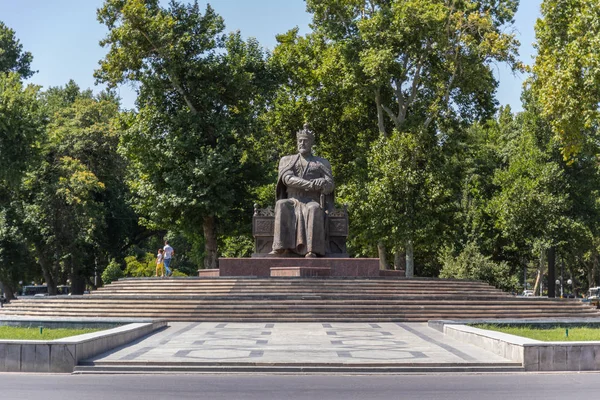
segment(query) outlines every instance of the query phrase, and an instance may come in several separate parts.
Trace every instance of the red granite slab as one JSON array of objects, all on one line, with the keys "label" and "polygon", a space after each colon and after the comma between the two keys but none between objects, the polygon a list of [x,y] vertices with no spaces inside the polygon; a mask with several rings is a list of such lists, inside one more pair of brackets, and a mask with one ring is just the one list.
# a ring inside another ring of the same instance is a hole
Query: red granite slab
[{"label": "red granite slab", "polygon": [[379,277],[379,260],[374,258],[295,258],[287,257],[283,258],[271,257],[265,258],[220,258],[219,262],[220,276],[248,276],[267,277],[271,276],[271,268],[294,267],[303,267],[330,268],[330,277]]},{"label": "red granite slab", "polygon": [[271,267],[270,271],[271,277],[326,277],[330,276],[330,268],[326,267]]},{"label": "red granite slab", "polygon": [[198,276],[201,277],[218,277],[220,272],[219,269],[200,269],[202,270],[198,270]]}]

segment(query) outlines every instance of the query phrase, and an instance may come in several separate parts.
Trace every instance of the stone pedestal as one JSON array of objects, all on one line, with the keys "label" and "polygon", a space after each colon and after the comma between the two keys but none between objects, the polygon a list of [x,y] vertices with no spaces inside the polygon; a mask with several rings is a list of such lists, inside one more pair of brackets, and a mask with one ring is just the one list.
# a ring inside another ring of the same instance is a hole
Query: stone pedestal
[{"label": "stone pedestal", "polygon": [[198,270],[198,276],[201,277],[219,277],[219,269],[200,269],[202,270]]},{"label": "stone pedestal", "polygon": [[271,267],[270,272],[270,277],[329,277],[331,272],[330,268],[326,267]]},{"label": "stone pedestal", "polygon": [[[232,277],[239,276],[254,276],[259,277],[282,276],[316,276],[339,277],[379,277],[379,260],[375,258],[286,258],[269,257],[265,258],[219,258],[219,277],[228,276]],[[310,273],[311,268],[315,274],[317,270],[319,275],[305,275]],[[271,272],[274,271],[275,275]]]}]

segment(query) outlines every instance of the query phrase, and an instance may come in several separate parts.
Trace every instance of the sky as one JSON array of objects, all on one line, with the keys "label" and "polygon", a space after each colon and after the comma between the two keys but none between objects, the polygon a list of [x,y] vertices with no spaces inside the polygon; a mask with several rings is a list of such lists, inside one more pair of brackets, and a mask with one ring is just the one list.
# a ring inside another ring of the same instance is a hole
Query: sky
[{"label": "sky", "polygon": [[[72,79],[83,89],[90,88],[98,93],[104,87],[96,84],[92,74],[107,51],[99,45],[99,41],[107,35],[107,29],[96,20],[96,11],[102,4],[103,0],[0,0],[0,20],[14,30],[25,51],[31,52],[33,56],[32,69],[38,71],[28,82],[40,85],[45,89],[52,86],[62,86]],[[210,5],[225,19],[226,31],[240,30],[243,37],[255,37],[264,48],[273,49],[276,44],[275,36],[297,26],[302,34],[310,32],[311,15],[306,12],[304,0],[211,0]],[[521,43],[520,58],[525,64],[531,64],[535,53],[532,45],[535,39],[534,24],[539,15],[540,0],[522,0],[515,18],[515,25],[511,28]],[[500,84],[496,95],[501,105],[510,105],[514,112],[522,110],[520,98],[524,74],[515,75],[503,65],[496,65],[493,69]],[[122,106],[127,109],[134,108],[135,94],[131,87],[124,85],[117,90],[122,99]],[[203,9],[206,3],[200,0]]]}]

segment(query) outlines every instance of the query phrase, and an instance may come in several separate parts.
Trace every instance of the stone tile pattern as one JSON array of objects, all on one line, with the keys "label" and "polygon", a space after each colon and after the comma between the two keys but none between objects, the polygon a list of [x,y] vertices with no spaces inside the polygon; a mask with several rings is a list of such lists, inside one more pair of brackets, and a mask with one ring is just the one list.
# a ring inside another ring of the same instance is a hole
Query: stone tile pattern
[{"label": "stone tile pattern", "polygon": [[86,361],[100,365],[136,363],[163,365],[251,364],[286,365],[379,365],[426,366],[450,363],[454,365],[484,365],[492,363],[507,365],[516,365],[506,359],[472,345],[461,343],[444,335],[422,323],[407,324],[385,323],[234,323],[220,324],[205,322],[197,324],[190,330],[189,323],[174,322],[167,330],[148,337],[131,346]]}]

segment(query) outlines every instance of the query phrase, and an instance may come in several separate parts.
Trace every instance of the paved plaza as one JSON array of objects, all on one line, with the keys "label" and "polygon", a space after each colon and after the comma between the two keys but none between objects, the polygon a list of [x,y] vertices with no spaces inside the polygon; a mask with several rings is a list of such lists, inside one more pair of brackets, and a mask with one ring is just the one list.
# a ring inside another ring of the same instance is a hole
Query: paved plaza
[{"label": "paved plaza", "polygon": [[460,342],[448,337],[424,323],[187,323],[171,322],[167,328],[122,348],[94,357],[93,361],[97,363],[197,365],[220,364],[283,365],[400,366],[476,366],[480,365],[515,366],[514,362],[472,345]]}]

